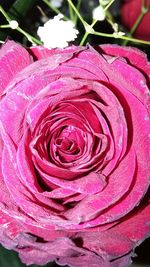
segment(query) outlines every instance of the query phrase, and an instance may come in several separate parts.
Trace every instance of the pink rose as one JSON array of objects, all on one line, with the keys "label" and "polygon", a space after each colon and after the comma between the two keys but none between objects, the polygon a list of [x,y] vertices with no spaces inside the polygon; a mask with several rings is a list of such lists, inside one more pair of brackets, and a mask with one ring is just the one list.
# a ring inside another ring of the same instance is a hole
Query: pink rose
[{"label": "pink rose", "polygon": [[41,265],[54,260],[59,264],[77,267],[91,266],[96,267],[122,267],[130,264],[134,248],[150,235],[150,202],[148,191],[150,180],[150,119],[148,111],[150,103],[149,91],[150,65],[147,61],[145,54],[136,49],[109,45],[103,45],[94,49],[90,46],[84,47],[69,47],[63,50],[59,49],[49,50],[39,46],[26,50],[18,44],[9,40],[0,50],[0,84],[1,96],[0,107],[1,153],[0,164],[1,168],[0,193],[0,241],[6,248],[18,251],[22,261],[28,265],[33,263]]},{"label": "pink rose", "polygon": [[[121,9],[121,15],[122,23],[129,29],[127,30],[131,30],[132,27],[141,13],[142,3],[143,0],[124,0]],[[150,27],[149,29],[150,21],[150,11],[145,14],[143,19],[141,21],[134,34],[133,35],[138,38],[150,41]],[[150,0],[146,0],[145,3],[146,6],[150,5]]]}]

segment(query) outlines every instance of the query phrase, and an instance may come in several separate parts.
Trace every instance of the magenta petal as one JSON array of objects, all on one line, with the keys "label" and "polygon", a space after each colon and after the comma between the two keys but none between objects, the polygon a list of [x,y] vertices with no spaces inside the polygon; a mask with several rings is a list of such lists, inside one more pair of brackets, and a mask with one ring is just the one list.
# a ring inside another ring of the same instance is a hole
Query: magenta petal
[{"label": "magenta petal", "polygon": [[[48,108],[49,106],[49,110],[50,110],[56,106],[59,102],[69,99],[71,102],[70,98],[74,98],[78,96],[78,97],[89,92],[89,88],[84,85],[86,84],[81,81],[76,81],[76,80],[69,77],[67,78],[61,78],[54,81],[49,84],[40,91],[37,94],[33,100],[28,107],[27,114],[27,120],[32,130],[36,125],[39,118],[40,120],[43,112],[44,115],[44,113]],[[71,88],[70,86],[71,83]]]},{"label": "magenta petal", "polygon": [[73,53],[77,53],[83,50],[83,48],[82,47],[72,46],[74,45],[70,46],[65,49],[58,49],[60,48],[52,49],[48,49],[42,46],[40,46],[30,47],[28,50],[31,55],[36,59],[34,60],[37,60],[49,57],[54,55],[55,54]]},{"label": "magenta petal", "polygon": [[26,214],[31,215],[31,218],[34,214],[37,218],[40,214],[42,217],[45,213],[45,217],[47,214],[47,216],[51,214],[50,210],[46,209],[48,208],[43,208],[41,204],[26,187],[20,180],[19,173],[19,171],[16,164],[16,151],[14,146],[11,140],[7,135],[3,128],[2,135],[3,139],[6,145],[5,146],[3,150],[2,157],[2,171],[4,178],[5,183],[12,197],[18,205],[19,206],[26,212]]},{"label": "magenta petal", "polygon": [[126,254],[130,252],[133,248],[133,242],[127,237],[123,235],[118,232],[112,231],[108,229],[107,231],[103,231],[103,232],[98,231],[98,228],[96,228],[91,232],[84,232],[84,231],[77,234],[77,238],[82,238],[85,249],[86,248],[102,256],[104,259],[109,260],[113,260]]},{"label": "magenta petal", "polygon": [[[61,225],[62,223],[64,226],[64,220],[61,221],[58,214],[56,217],[56,211],[53,209],[57,210],[57,203],[53,203],[55,207],[52,207],[52,201],[51,203],[51,207],[43,206],[39,199],[36,198],[26,187],[26,186],[21,183],[17,174],[18,170],[15,171],[15,169],[11,161],[10,160],[10,156],[9,151],[5,148],[3,152],[3,159],[5,158],[7,161],[7,165],[5,160],[4,159],[2,163],[3,167],[3,174],[5,181],[6,184],[9,189],[9,191],[16,204],[22,209],[24,214],[25,212],[25,217],[24,221],[25,223],[37,226],[42,222],[44,225],[40,227],[45,228],[52,229],[57,228],[57,223]],[[16,217],[20,220],[22,220],[20,216]],[[8,173],[8,169],[9,167],[9,171]]]},{"label": "magenta petal", "polygon": [[[66,191],[66,193],[70,191],[70,192],[86,194],[90,194],[88,195],[94,194],[103,190],[106,185],[105,178],[103,175],[99,174],[93,172],[81,178],[76,179],[73,181],[66,181],[61,179],[59,180],[57,179],[57,185],[61,186],[62,187],[60,190],[58,189],[53,190],[50,194],[49,192],[49,196],[53,198],[57,198],[58,197],[57,195],[58,191],[60,195],[61,192],[64,194],[62,195],[63,196],[59,195],[61,197],[65,197],[65,189],[66,190],[70,190],[68,191]],[[50,182],[56,181],[56,179],[54,178],[50,180],[52,181]],[[56,191],[56,196],[55,194]],[[63,188],[64,190],[62,190]]]},{"label": "magenta petal", "polygon": [[[123,221],[109,229],[108,230],[101,233],[96,231],[96,229],[99,230],[96,228],[94,233],[90,233],[88,234],[83,232],[78,234],[84,237],[85,235],[84,246],[90,248],[91,250],[94,246],[94,248],[97,252],[102,250],[105,256],[108,257],[109,255],[110,259],[113,259],[119,257],[128,253],[129,252],[134,250],[137,245],[138,245],[146,238],[150,235],[150,222],[149,218],[150,210],[150,202],[146,207],[142,208],[142,207],[132,212],[129,216],[125,217]],[[97,236],[97,238],[93,238],[94,243],[98,242],[100,243],[96,246],[92,245],[92,236]],[[100,236],[98,239],[98,232]],[[90,243],[90,239],[91,237],[91,241]]]},{"label": "magenta petal", "polygon": [[[2,217],[2,223],[4,222],[3,219],[3,217],[5,221],[5,217],[9,219],[9,215],[12,218],[17,218],[23,222],[25,221],[26,215],[22,212],[21,208],[20,210],[14,200],[10,194],[10,193],[4,180],[3,174],[1,168],[0,169],[0,189],[1,187],[0,194],[0,209],[2,213],[1,219]],[[1,160],[2,153],[1,151],[0,159],[2,164],[2,158]],[[15,222],[14,223],[15,225]]]},{"label": "magenta petal", "polygon": [[21,232],[19,231],[24,231],[25,229],[25,227],[21,225],[15,220],[1,211],[0,212],[0,241],[3,246],[8,249],[15,249],[15,248],[17,244],[16,239],[15,241],[16,236]]},{"label": "magenta petal", "polygon": [[[43,242],[45,243],[36,242],[36,238],[32,237],[28,235],[23,235],[20,238],[17,251],[18,251],[22,261],[28,265],[33,264],[33,263],[42,265],[48,263],[48,262],[62,257],[65,258],[69,258],[73,256],[74,255],[79,256],[82,254],[87,254],[86,250],[78,247],[68,238],[64,236],[64,237],[57,238],[54,240],[50,242]],[[22,245],[24,249],[21,249]]]},{"label": "magenta petal", "polygon": [[[134,88],[130,89],[130,87],[128,87],[129,91],[131,91],[133,95],[135,95],[144,105],[146,104],[145,101],[149,92],[149,88],[148,88],[146,79],[141,72],[134,67],[131,66],[125,62],[118,59],[117,59],[113,61],[112,65],[116,70],[118,72],[127,80],[129,84],[134,85]],[[135,78],[133,80],[133,77],[137,77]],[[137,87],[138,89],[138,90],[136,89]]]},{"label": "magenta petal", "polygon": [[[126,117],[125,116],[125,111],[121,105],[121,104],[114,93],[108,88],[105,86],[96,82],[93,83],[94,87],[94,90],[99,96],[101,100],[101,97],[106,104],[104,106],[101,102],[95,101],[93,101],[93,104],[100,110],[98,111],[102,113],[103,118],[105,122],[109,128],[111,135],[110,139],[113,143],[114,149],[114,155],[110,155],[113,156],[106,166],[103,171],[104,175],[108,176],[111,171],[115,168],[115,166],[123,156],[125,153],[127,149],[127,136],[128,134]],[[109,158],[109,153],[107,154],[108,158]],[[105,90],[105,94],[103,93]]]},{"label": "magenta petal", "polygon": [[[106,267],[110,267],[110,263],[108,261],[104,261],[102,258],[102,257],[95,255],[97,254],[91,253],[90,252],[85,255],[81,255],[78,257],[73,256],[71,257],[65,257],[61,258],[56,262],[61,266],[63,266],[67,264],[68,266],[73,267],[77,267],[90,266],[92,267],[92,264],[95,267],[99,267],[101,266]],[[111,266],[113,267],[113,265]]]},{"label": "magenta petal", "polygon": [[115,226],[112,230],[110,228],[110,232],[119,232],[120,234],[125,236],[131,240],[135,243],[135,247],[138,243],[139,245],[145,238],[149,237],[150,233],[150,200],[147,205],[144,207],[140,206],[138,211],[138,207],[136,212],[136,210],[128,216],[119,224]]},{"label": "magenta petal", "polygon": [[0,101],[0,119],[4,126],[7,132],[11,137],[15,144],[18,144],[20,140],[24,130],[24,125],[25,123],[24,118],[25,120],[24,115],[26,107],[29,101],[27,98],[25,100],[24,96],[22,96],[18,94],[16,92],[12,92]]},{"label": "magenta petal", "polygon": [[2,47],[0,51],[0,64],[1,68],[0,75],[0,95],[2,94],[4,90],[8,83],[12,80],[15,75],[27,66],[32,63],[32,59],[28,52],[20,45],[16,43],[13,41],[7,41]]},{"label": "magenta petal", "polygon": [[108,54],[116,57],[118,56],[123,57],[129,60],[130,64],[137,68],[138,69],[144,70],[145,74],[146,76],[147,74],[150,80],[150,64],[147,59],[146,54],[144,53],[140,50],[136,48],[126,47],[115,45],[101,45],[100,47],[102,48],[104,52]]},{"label": "magenta petal", "polygon": [[[77,193],[89,194],[94,194],[103,190],[106,185],[105,178],[102,174],[98,174],[93,172],[80,178],[77,178],[72,181],[68,181],[67,179],[58,178],[54,176],[47,175],[42,173],[38,167],[38,170],[42,176],[42,178],[44,178],[52,184],[59,186],[64,189],[68,190],[70,190],[65,192],[67,193],[67,194],[72,192]],[[52,197],[55,198],[55,193],[52,191],[51,193],[48,193],[46,194]],[[56,191],[56,199],[58,191],[60,193],[61,191],[57,190]],[[63,195],[65,191],[62,191]]]},{"label": "magenta petal", "polygon": [[[109,64],[110,72],[109,74],[110,80],[113,79],[112,84],[117,86],[116,87],[117,89],[118,85],[118,80],[122,81],[121,82],[119,86],[120,93],[122,92],[122,88],[120,91],[120,87],[126,88],[126,92],[127,91],[131,92],[131,94],[136,96],[143,104],[143,105],[149,109],[150,107],[150,103],[149,90],[148,85],[149,85],[148,81],[150,81],[150,64],[147,59],[146,55],[139,50],[135,48],[125,47],[114,46],[110,47],[109,45],[105,45],[101,47],[105,51],[109,53],[110,51],[110,55],[117,55],[125,57],[131,64],[131,65],[124,61],[118,58],[113,61],[112,64]],[[119,75],[116,80],[116,78],[114,74],[113,71],[117,72]],[[126,99],[130,101],[130,98],[126,98]],[[114,67],[114,71],[113,68],[112,67]]]},{"label": "magenta petal", "polygon": [[[129,253],[123,257],[114,259],[112,263],[109,261],[109,257],[105,257],[103,250],[96,250],[98,244],[97,243],[98,237],[97,239],[95,235],[95,243],[87,243],[83,233],[83,237],[81,236],[85,242],[85,247],[83,248],[77,247],[74,242],[70,239],[66,237],[60,238],[55,239],[54,241],[50,242],[43,243],[37,242],[35,238],[25,234],[20,236],[18,241],[17,250],[18,251],[22,261],[28,265],[34,263],[42,265],[52,260],[56,260],[58,264],[62,265],[67,264],[71,267],[93,266],[96,267],[102,266],[105,267],[125,267],[130,262],[130,258],[131,254]],[[115,237],[111,237],[113,238],[109,238],[109,241],[116,241]],[[116,243],[121,245],[121,240]],[[88,235],[90,242],[91,237]],[[91,250],[91,245],[93,245]],[[129,246],[127,251],[129,250]],[[89,248],[88,245],[89,244]],[[118,256],[119,257],[119,253]]]},{"label": "magenta petal", "polygon": [[6,92],[14,91],[17,92],[23,96],[27,99],[32,99],[32,97],[35,97],[37,93],[41,91],[45,86],[52,82],[56,80],[63,75],[58,74],[57,70],[59,70],[61,64],[70,59],[73,55],[72,53],[67,53],[60,55],[55,54],[51,57],[45,58],[31,64],[25,68],[14,77],[14,79],[8,84]]},{"label": "magenta petal", "polygon": [[[43,191],[39,185],[38,182],[35,172],[33,163],[32,162],[32,158],[31,153],[29,149],[28,145],[30,141],[30,136],[28,132],[29,131],[26,131],[19,145],[16,156],[18,167],[18,169],[20,173],[20,179],[25,186],[26,184],[26,186],[30,192],[31,192],[43,203],[44,203],[50,207],[54,207],[58,210],[64,210],[64,208],[60,205],[53,202],[54,201],[49,198],[49,192],[43,192]],[[21,160],[24,159],[24,161]]]},{"label": "magenta petal", "polygon": [[[38,242],[37,243],[35,238],[28,235],[20,235],[20,239],[15,241],[18,241],[17,249],[16,250],[18,251],[22,261],[28,265],[35,263],[35,264],[42,265],[47,263],[50,261],[56,260],[58,264],[62,265],[67,264],[72,267],[92,266],[97,267],[101,266],[105,267],[109,267],[110,265],[109,261],[103,259],[101,256],[87,250],[83,248],[77,247],[74,242],[70,239],[66,237],[60,238],[56,238],[54,241],[50,242],[42,243]],[[114,266],[116,265],[112,265],[112,267]]]},{"label": "magenta petal", "polygon": [[134,150],[130,150],[126,157],[124,159],[118,166],[118,167],[111,175],[108,181],[107,185],[103,191],[94,195],[90,195],[85,198],[72,209],[69,210],[65,212],[66,217],[69,219],[74,220],[77,224],[81,222],[87,221],[96,217],[100,212],[106,208],[110,207],[110,206],[118,201],[129,189],[134,177],[136,165],[136,158]]}]

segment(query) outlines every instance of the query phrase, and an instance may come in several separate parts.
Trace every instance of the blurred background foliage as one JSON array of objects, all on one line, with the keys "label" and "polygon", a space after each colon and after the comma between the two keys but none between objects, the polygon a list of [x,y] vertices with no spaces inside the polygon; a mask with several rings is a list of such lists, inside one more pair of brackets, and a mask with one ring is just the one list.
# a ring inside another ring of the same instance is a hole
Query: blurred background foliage
[{"label": "blurred background foliage", "polygon": [[[0,4],[7,13],[11,19],[17,20],[20,27],[29,33],[36,37],[37,28],[43,23],[46,18],[52,18],[57,14],[45,4],[43,0],[0,0]],[[147,239],[144,243],[139,246],[136,250],[137,257],[134,258],[134,262],[130,267],[140,266],[138,267],[150,266],[150,239]],[[26,267],[20,260],[17,253],[8,250],[0,246],[0,267]],[[30,45],[26,37],[17,32],[10,29],[0,29],[0,40],[12,39],[18,41],[26,46]],[[81,0],[81,13],[85,20],[89,23],[91,23],[92,11],[94,7],[98,5],[99,1],[97,0]],[[90,44],[115,43],[121,44],[123,40],[113,39],[109,39],[105,37],[96,36],[90,35],[87,40]],[[102,32],[108,33],[112,33],[112,29],[110,25],[107,21],[97,22],[95,29]],[[111,14],[114,16],[116,21],[120,24],[119,9],[121,2],[120,0],[116,0],[112,6],[110,10]],[[75,43],[79,45],[79,41],[84,33],[84,28],[78,20],[78,29],[80,33],[79,37]],[[62,7],[60,9],[63,14],[69,16],[68,5],[67,1],[65,0]],[[150,49],[148,45],[129,43],[132,45],[139,47],[148,53],[149,55]],[[6,22],[5,18],[0,13],[0,24],[5,24]],[[50,263],[44,266],[48,267],[54,267],[59,266],[55,263]],[[31,267],[37,267],[37,265],[31,265]],[[121,26],[123,31],[127,30]],[[78,1],[73,1],[75,5]]]}]

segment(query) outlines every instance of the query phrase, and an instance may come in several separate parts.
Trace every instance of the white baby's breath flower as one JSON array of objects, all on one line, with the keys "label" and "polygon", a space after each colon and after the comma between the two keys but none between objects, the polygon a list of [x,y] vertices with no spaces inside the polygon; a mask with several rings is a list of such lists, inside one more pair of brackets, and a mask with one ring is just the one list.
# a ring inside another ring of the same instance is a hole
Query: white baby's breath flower
[{"label": "white baby's breath flower", "polygon": [[19,25],[17,21],[15,20],[11,20],[10,22],[9,20],[9,25],[11,29],[17,29]]},{"label": "white baby's breath flower", "polygon": [[37,33],[43,43],[46,48],[58,48],[56,47],[63,48],[67,46],[68,46],[68,42],[73,41],[76,39],[78,32],[79,31],[74,28],[74,25],[72,21],[66,21],[62,20],[63,16],[64,15],[60,14],[49,20],[44,24],[44,26],[39,26]]},{"label": "white baby's breath flower", "polygon": [[113,23],[112,26],[112,27],[114,31],[113,35],[115,39],[116,38],[126,35],[125,34],[125,33],[121,31],[119,31],[119,27],[117,23]]},{"label": "white baby's breath flower", "polygon": [[118,32],[119,27],[117,23],[113,23],[112,26],[112,27],[114,31],[114,32]]},{"label": "white baby's breath flower", "polygon": [[105,18],[105,12],[102,6],[99,6],[93,9],[93,18],[94,20],[103,21]]},{"label": "white baby's breath flower", "polygon": [[50,0],[50,2],[53,7],[60,8],[62,4],[63,0]]},{"label": "white baby's breath flower", "polygon": [[117,38],[125,35],[125,33],[120,31],[118,32],[114,32],[113,34],[114,38]]}]

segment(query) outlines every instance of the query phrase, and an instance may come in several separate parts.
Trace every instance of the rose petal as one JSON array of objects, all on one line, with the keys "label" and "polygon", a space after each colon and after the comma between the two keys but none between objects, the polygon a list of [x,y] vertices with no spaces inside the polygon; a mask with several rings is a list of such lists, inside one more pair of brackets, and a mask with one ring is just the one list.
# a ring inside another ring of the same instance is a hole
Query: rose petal
[{"label": "rose petal", "polygon": [[[88,221],[96,217],[101,211],[115,203],[128,191],[131,184],[132,183],[135,172],[136,162],[135,154],[134,150],[130,150],[126,157],[124,159],[118,166],[111,175],[109,179],[108,183],[105,189],[100,193],[85,198],[72,209],[68,210],[64,214],[67,218],[72,220],[76,222],[77,224],[86,221]],[[119,182],[122,181],[122,183]]]},{"label": "rose petal", "polygon": [[[114,227],[115,228],[109,231],[113,231],[115,233],[116,231],[120,233],[125,236],[131,240],[135,243],[135,247],[138,243],[139,244],[146,238],[150,235],[150,222],[149,218],[150,210],[150,202],[149,201],[145,207],[143,202],[139,209],[138,210],[138,207],[134,214],[132,213],[123,221],[119,224]],[[142,206],[143,204],[143,208]]]},{"label": "rose petal", "polygon": [[31,53],[36,60],[37,60],[49,57],[55,54],[73,53],[75,54],[83,50],[85,48],[74,46],[73,45],[65,48],[66,49],[61,49],[57,48],[53,49],[48,49],[43,46],[39,46],[41,45],[37,46],[31,47],[28,49],[29,53]]},{"label": "rose petal", "polygon": [[0,75],[0,95],[2,94],[4,90],[7,85],[13,78],[16,74],[22,70],[27,66],[32,63],[32,59],[26,49],[25,49],[20,45],[13,41],[7,41],[2,47],[0,50],[0,64],[1,68]]},{"label": "rose petal", "polygon": [[101,45],[102,50],[106,53],[113,56],[118,56],[122,57],[127,58],[130,64],[137,68],[139,71],[139,69],[144,71],[144,75],[149,77],[150,79],[150,63],[149,63],[145,53],[140,50],[136,48],[126,47],[115,45],[109,46],[111,45]]},{"label": "rose petal", "polygon": [[[5,146],[3,150],[2,159],[2,171],[4,178],[4,180],[12,197],[15,201],[21,208],[23,210],[29,215],[38,218],[38,216],[44,216],[44,214],[49,217],[51,213],[52,214],[55,213],[51,211],[46,206],[44,207],[40,202],[26,187],[26,186],[22,184],[19,178],[19,173],[18,169],[16,165],[16,152],[11,140],[9,138],[3,129],[2,133],[3,141],[4,139],[6,145]],[[53,206],[54,209],[60,206],[53,202],[51,202],[51,207]]]}]

